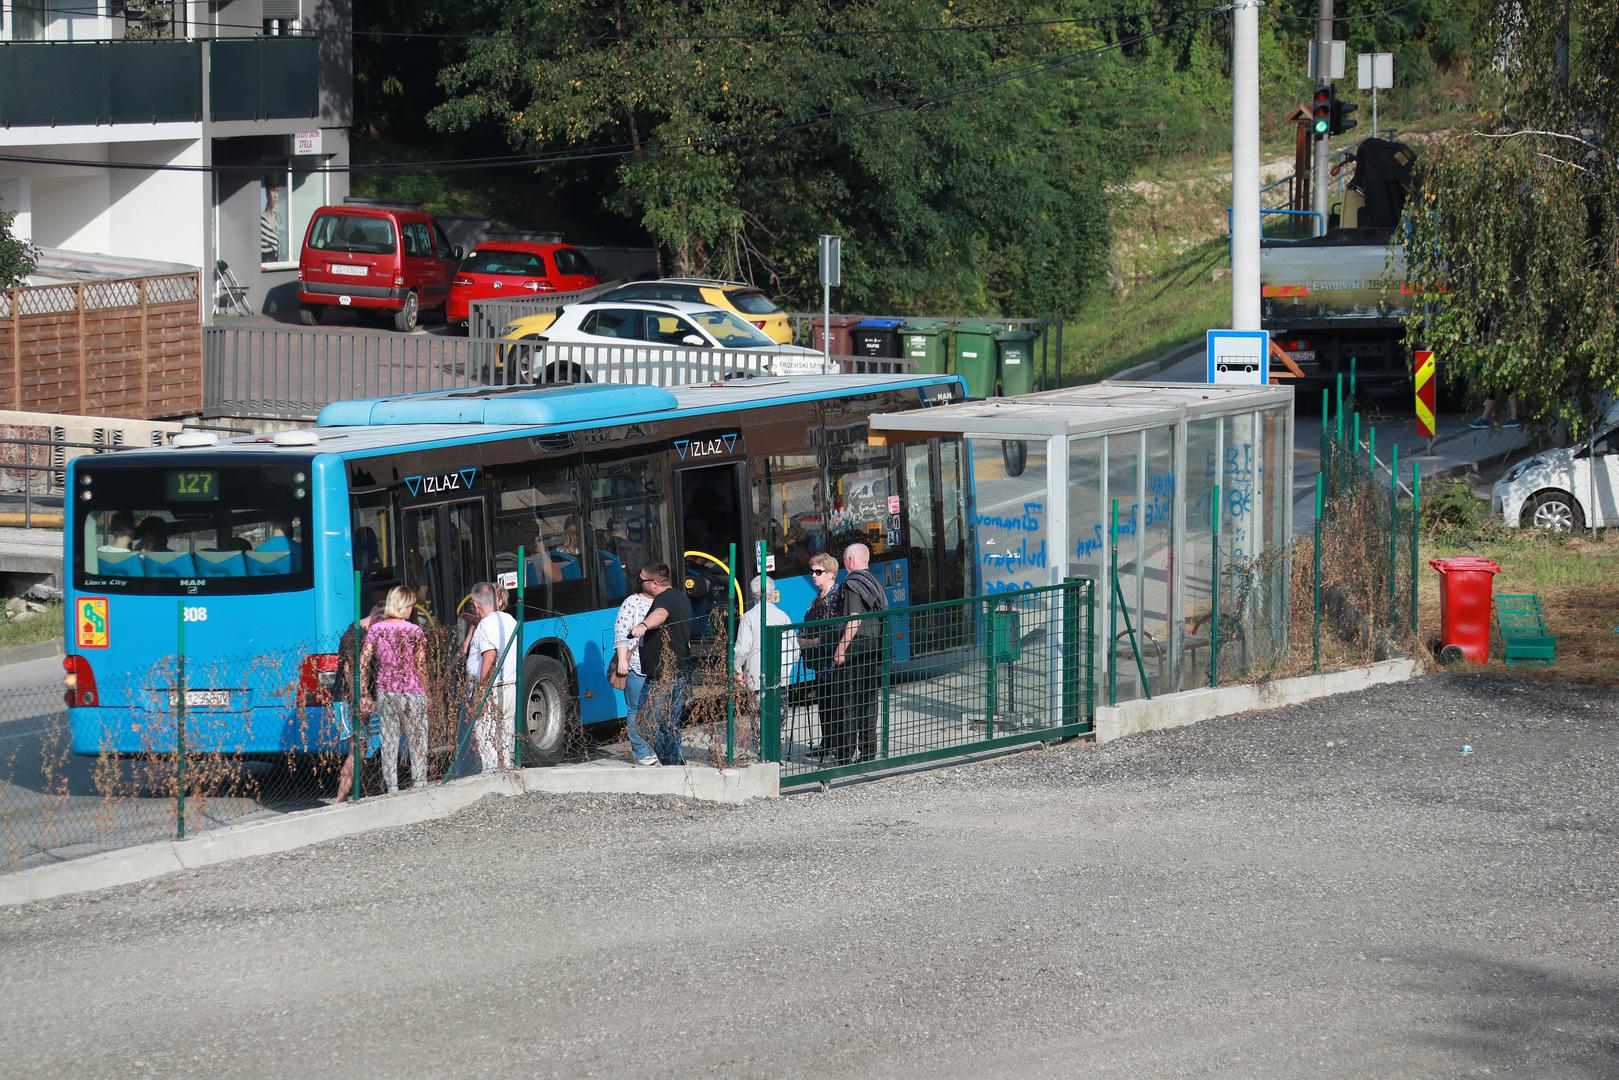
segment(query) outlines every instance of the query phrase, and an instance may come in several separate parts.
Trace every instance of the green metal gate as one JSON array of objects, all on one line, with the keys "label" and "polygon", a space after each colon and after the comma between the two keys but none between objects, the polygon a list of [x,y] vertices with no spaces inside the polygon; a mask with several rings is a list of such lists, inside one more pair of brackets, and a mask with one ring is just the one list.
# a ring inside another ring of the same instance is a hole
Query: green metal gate
[{"label": "green metal gate", "polygon": [[[761,758],[780,762],[782,787],[792,787],[889,768],[968,755],[1035,741],[1047,741],[1090,732],[1094,715],[1094,584],[1085,578],[1063,583],[828,620],[765,627],[762,659]],[[926,637],[928,650],[897,669],[889,658],[897,641]],[[847,638],[841,663],[836,659],[835,644]]]}]

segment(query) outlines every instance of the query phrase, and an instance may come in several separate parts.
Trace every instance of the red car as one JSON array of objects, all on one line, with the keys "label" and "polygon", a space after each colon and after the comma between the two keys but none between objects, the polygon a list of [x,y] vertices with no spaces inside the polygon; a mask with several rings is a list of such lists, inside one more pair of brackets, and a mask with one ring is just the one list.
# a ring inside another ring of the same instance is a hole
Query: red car
[{"label": "red car", "polygon": [[470,315],[470,304],[473,300],[520,298],[548,292],[572,292],[600,285],[599,274],[579,250],[567,244],[510,240],[484,240],[467,255],[452,283],[446,310],[447,321],[464,326]]}]

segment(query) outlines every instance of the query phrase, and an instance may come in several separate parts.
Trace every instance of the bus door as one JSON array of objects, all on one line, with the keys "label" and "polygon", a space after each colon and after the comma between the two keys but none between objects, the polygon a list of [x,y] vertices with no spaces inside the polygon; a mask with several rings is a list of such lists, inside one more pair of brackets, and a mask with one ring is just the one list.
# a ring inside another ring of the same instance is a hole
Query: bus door
[{"label": "bus door", "polygon": [[[963,450],[959,440],[934,440],[923,443],[909,443],[904,446],[904,471],[906,486],[904,505],[907,534],[904,547],[909,559],[909,581],[912,603],[920,605],[963,598],[969,593],[966,542],[969,532],[965,501]],[[951,608],[920,613],[911,629],[911,647],[914,652],[927,653],[959,647],[964,639],[965,609]]]},{"label": "bus door", "polygon": [[736,604],[736,594],[729,583],[728,566],[730,544],[737,544],[737,582],[746,583],[752,561],[744,505],[744,465],[740,462],[676,470],[675,474],[676,504],[678,508],[679,548],[684,558],[684,580],[694,614],[693,640],[712,634],[714,612],[725,612],[725,595],[729,590],[731,604]]},{"label": "bus door", "polygon": [[402,529],[405,548],[405,583],[418,590],[418,602],[438,623],[448,625],[462,609],[470,610],[469,593],[476,582],[491,580],[483,500],[471,499],[403,510]]}]

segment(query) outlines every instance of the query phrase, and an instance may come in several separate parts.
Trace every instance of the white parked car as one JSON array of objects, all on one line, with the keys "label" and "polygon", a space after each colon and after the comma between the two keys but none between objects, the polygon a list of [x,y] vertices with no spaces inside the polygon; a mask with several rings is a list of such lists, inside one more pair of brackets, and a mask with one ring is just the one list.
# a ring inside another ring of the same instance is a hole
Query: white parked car
[{"label": "white parked car", "polygon": [[782,345],[733,313],[707,304],[671,301],[618,301],[569,304],[545,328],[512,339],[505,358],[522,380],[678,383],[756,375],[821,374],[824,360],[820,352],[798,346]]},{"label": "white parked car", "polygon": [[1491,490],[1491,514],[1510,527],[1538,527],[1560,532],[1619,525],[1619,405],[1609,409],[1593,445],[1583,443],[1544,451],[1511,466]]}]

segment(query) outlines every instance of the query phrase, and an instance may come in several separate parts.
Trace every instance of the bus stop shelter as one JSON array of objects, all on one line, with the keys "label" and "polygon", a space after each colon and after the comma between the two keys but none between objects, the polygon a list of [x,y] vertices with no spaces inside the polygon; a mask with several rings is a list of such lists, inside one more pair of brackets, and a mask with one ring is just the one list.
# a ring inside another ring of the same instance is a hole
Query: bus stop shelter
[{"label": "bus stop shelter", "polygon": [[961,435],[971,449],[977,574],[980,591],[991,594],[1083,576],[1095,581],[1096,654],[1093,659],[1099,702],[1121,701],[1210,685],[1212,664],[1222,679],[1267,662],[1287,648],[1287,548],[1292,526],[1293,390],[1288,387],[1158,383],[1101,383],[1003,399],[992,399],[873,417],[871,435],[892,442]]}]

